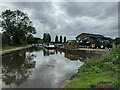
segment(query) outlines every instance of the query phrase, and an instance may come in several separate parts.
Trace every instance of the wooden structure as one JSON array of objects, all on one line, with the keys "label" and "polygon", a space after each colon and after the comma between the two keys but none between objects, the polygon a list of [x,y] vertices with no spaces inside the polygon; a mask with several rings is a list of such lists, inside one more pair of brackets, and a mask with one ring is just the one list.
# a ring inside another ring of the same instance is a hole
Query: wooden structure
[{"label": "wooden structure", "polygon": [[64,48],[71,49],[77,49],[79,45],[76,41],[77,40],[69,40],[64,44]]},{"label": "wooden structure", "polygon": [[108,48],[108,49],[112,48],[112,44],[113,40],[112,39],[108,37],[104,37],[103,35],[95,34],[83,33],[81,34],[76,37],[76,41],[79,43],[80,47],[85,46],[91,48],[99,48],[103,49]]}]

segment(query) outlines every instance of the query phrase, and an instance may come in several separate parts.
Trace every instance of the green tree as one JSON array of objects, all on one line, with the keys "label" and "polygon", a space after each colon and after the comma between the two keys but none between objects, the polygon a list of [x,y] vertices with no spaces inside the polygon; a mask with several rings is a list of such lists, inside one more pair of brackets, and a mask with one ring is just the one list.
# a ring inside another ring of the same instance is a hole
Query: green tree
[{"label": "green tree", "polygon": [[58,43],[58,36],[56,35],[55,39],[55,43]]},{"label": "green tree", "polygon": [[41,39],[37,37],[34,37],[34,43],[38,43],[36,44],[41,43]]},{"label": "green tree", "polygon": [[48,42],[51,42],[51,35],[49,33],[47,36]]},{"label": "green tree", "polygon": [[52,42],[51,41],[51,35],[48,33],[44,33],[43,35],[43,39],[44,43]]},{"label": "green tree", "polygon": [[2,35],[2,46],[9,45],[13,42],[10,41],[10,38],[7,32],[3,32]]},{"label": "green tree", "polygon": [[62,36],[60,36],[60,43],[62,43]]},{"label": "green tree", "polygon": [[[7,33],[9,38],[7,39],[11,39],[14,45],[17,45],[26,43],[27,42],[26,38],[27,40],[27,35],[28,37],[31,33],[31,35],[36,33],[35,26],[34,28],[31,20],[30,20],[27,14],[21,11],[17,10],[15,11],[7,10],[1,13],[3,14],[1,16],[2,20],[1,25],[3,29],[3,31]],[[11,38],[12,36],[12,40]]]},{"label": "green tree", "polygon": [[34,43],[34,39],[33,34],[32,36],[31,34],[27,36],[27,43],[29,44],[33,44]]},{"label": "green tree", "polygon": [[120,37],[116,37],[114,40],[115,45],[120,44]]},{"label": "green tree", "polygon": [[44,43],[47,42],[46,35],[46,33],[43,34],[43,39]]},{"label": "green tree", "polygon": [[64,38],[64,44],[66,41],[66,35]]}]

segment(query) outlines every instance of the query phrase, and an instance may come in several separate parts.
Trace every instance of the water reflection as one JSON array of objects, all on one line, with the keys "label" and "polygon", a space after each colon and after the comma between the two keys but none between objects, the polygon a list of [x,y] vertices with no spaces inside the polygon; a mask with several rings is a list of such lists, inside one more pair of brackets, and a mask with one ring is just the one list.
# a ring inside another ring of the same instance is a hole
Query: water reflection
[{"label": "water reflection", "polygon": [[88,59],[88,58],[102,56],[99,54],[95,54],[83,52],[82,53],[68,52],[64,52],[52,49],[53,50],[43,49],[43,55],[46,56],[54,55],[59,53],[60,54],[64,53],[64,57],[70,60],[74,61],[79,60],[83,62]]},{"label": "water reflection", "polygon": [[57,52],[53,49],[54,50],[43,49],[43,55],[46,56],[57,54]]},{"label": "water reflection", "polygon": [[80,58],[80,56],[75,54],[65,53],[65,58],[67,58],[71,60],[79,60]]},{"label": "water reflection", "polygon": [[74,53],[65,52],[64,56],[66,56],[64,57],[69,59],[70,60],[74,60],[72,61],[77,60],[79,60],[83,62],[88,59],[88,58],[101,56],[101,55],[89,53],[85,53],[85,52],[79,54],[77,53],[72,52]]},{"label": "water reflection", "polygon": [[[77,59],[79,59],[79,56],[75,56],[75,55],[72,56],[66,53],[57,51],[55,50],[46,50],[39,48],[30,48],[32,49],[25,50],[15,53],[3,56],[2,59],[2,63],[3,83],[3,87],[8,88],[45,88],[57,88],[59,87],[68,79],[74,74],[78,73],[77,72],[76,70],[84,63]],[[72,61],[73,60],[75,61]]]},{"label": "water reflection", "polygon": [[2,57],[2,75],[3,73],[2,79],[5,84],[6,85],[10,85],[14,84],[18,86],[26,80],[28,79],[28,78],[31,74],[32,68],[35,68],[35,61],[33,61],[33,58],[36,57],[32,54],[28,54],[27,56],[26,51],[20,51],[20,52],[12,54],[7,55]]}]

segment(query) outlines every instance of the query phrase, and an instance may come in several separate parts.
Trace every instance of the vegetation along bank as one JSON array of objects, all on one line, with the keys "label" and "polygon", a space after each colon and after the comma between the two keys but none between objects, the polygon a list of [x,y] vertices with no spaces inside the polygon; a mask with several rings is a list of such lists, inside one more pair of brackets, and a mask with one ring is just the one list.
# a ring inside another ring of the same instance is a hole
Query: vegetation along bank
[{"label": "vegetation along bank", "polygon": [[85,61],[85,63],[81,66],[77,75],[77,76],[68,83],[67,82],[64,86],[65,89],[70,88],[91,88],[89,89],[94,88],[119,88],[119,90],[120,90],[120,80],[118,76],[119,76],[118,73],[120,73],[120,68],[118,68],[118,65],[120,65],[120,46],[118,47],[107,54],[102,56],[102,57],[95,58],[91,58],[91,59]]}]

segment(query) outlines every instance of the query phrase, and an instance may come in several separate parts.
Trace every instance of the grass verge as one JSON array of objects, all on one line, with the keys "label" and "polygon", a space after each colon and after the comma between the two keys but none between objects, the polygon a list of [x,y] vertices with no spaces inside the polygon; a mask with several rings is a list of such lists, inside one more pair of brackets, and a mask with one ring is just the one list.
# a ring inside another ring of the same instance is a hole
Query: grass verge
[{"label": "grass verge", "polygon": [[114,50],[113,50],[109,53],[98,58],[93,58],[86,61],[85,62],[83,65],[83,66],[80,67],[79,72],[75,78],[69,82],[70,83],[65,84],[64,89],[73,88],[94,88],[99,84],[104,83],[108,83],[120,89],[120,81],[118,76],[120,75],[118,75],[120,72],[120,68],[118,66],[120,63],[120,47],[118,47]]}]

